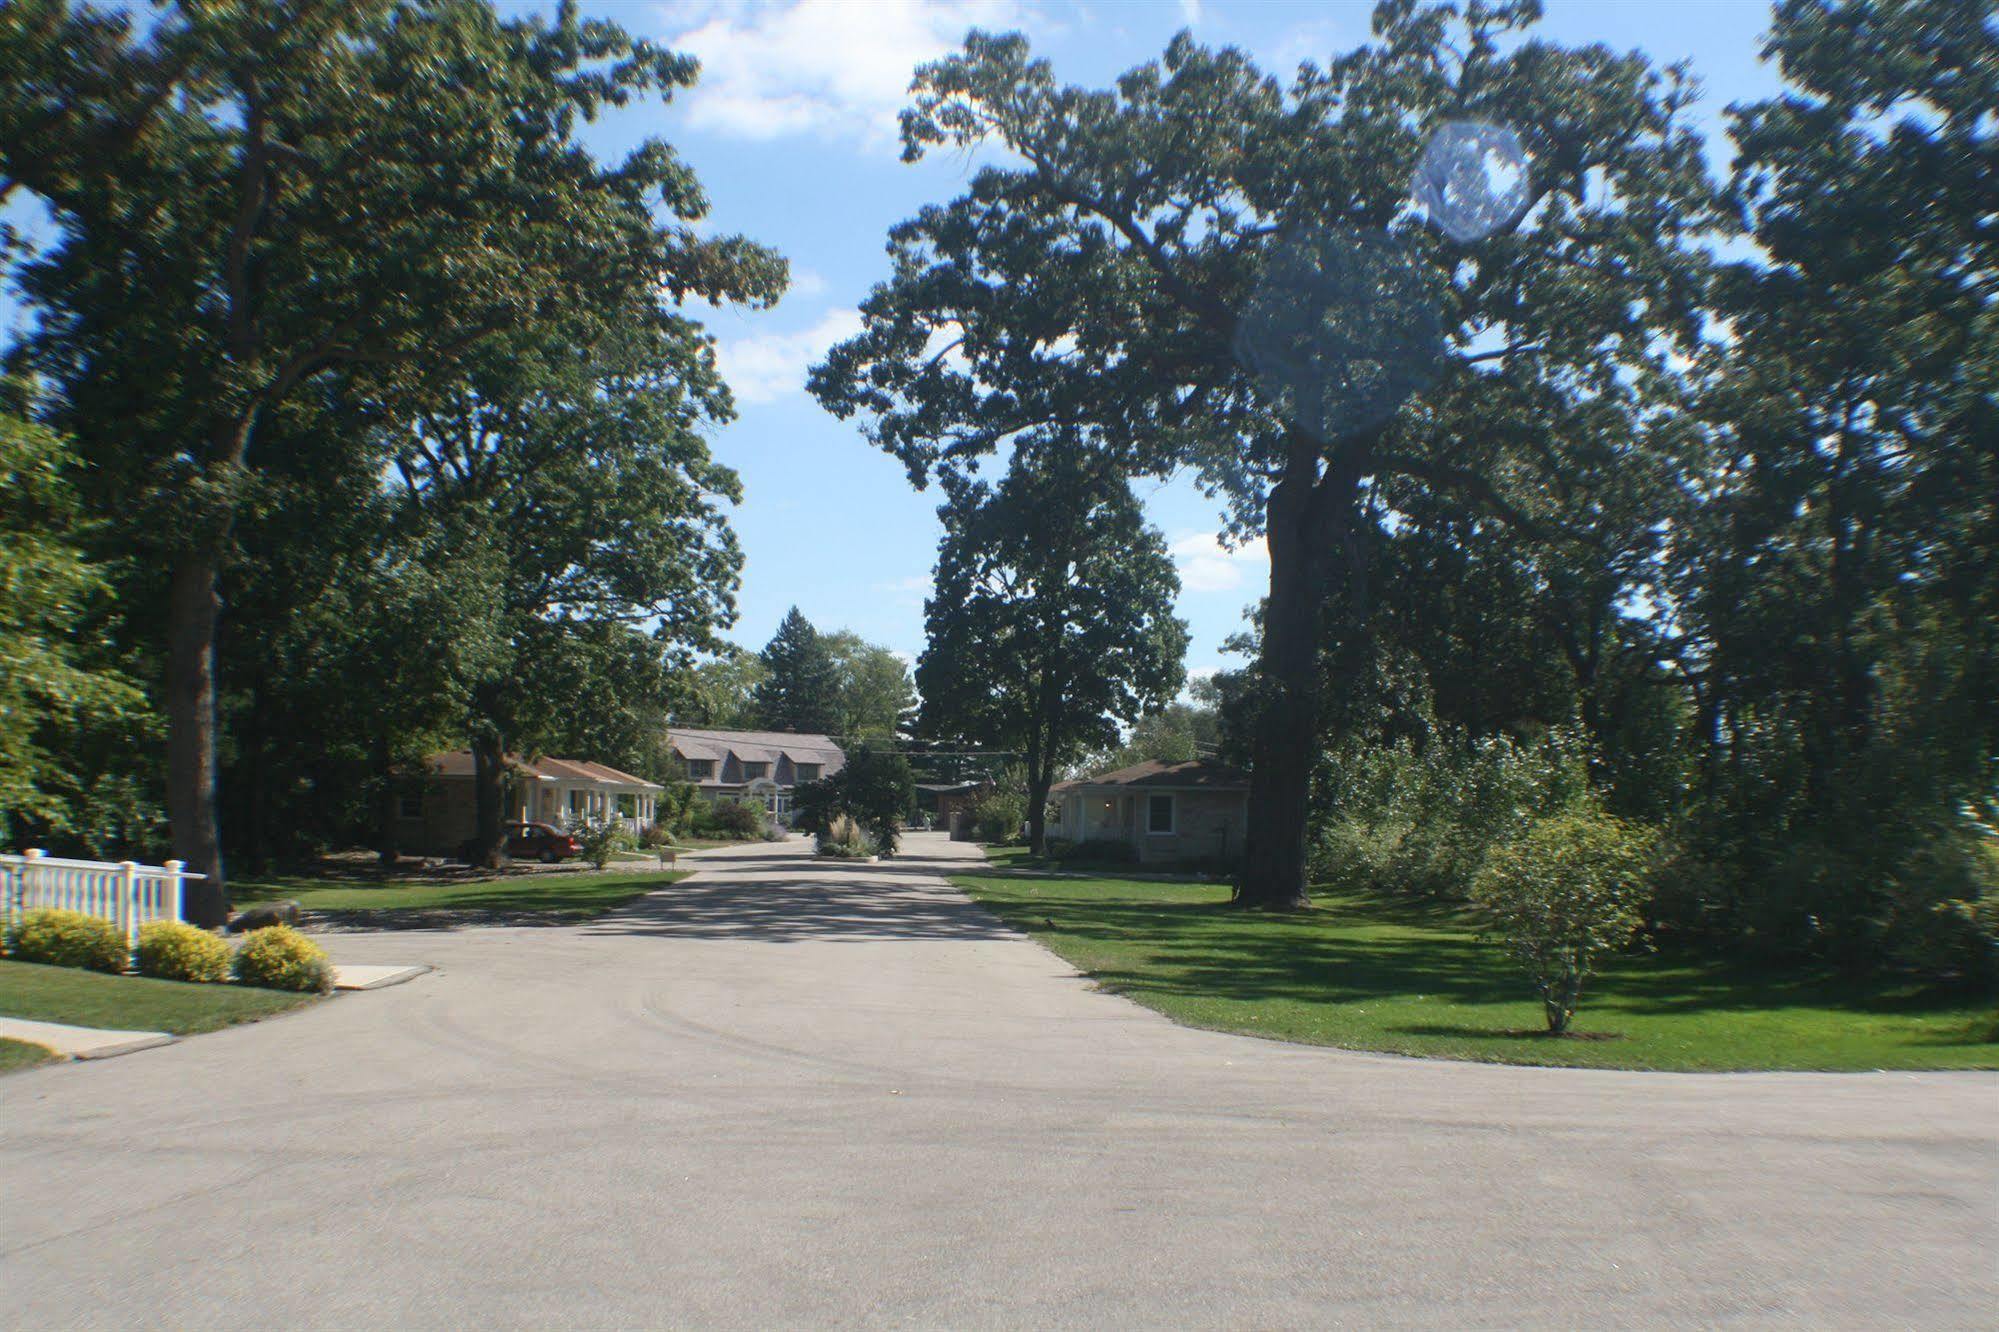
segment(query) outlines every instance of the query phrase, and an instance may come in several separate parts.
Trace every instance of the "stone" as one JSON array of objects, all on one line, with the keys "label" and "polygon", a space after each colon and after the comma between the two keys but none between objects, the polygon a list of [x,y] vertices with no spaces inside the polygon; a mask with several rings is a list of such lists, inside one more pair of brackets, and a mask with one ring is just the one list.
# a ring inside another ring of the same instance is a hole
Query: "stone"
[{"label": "stone", "polygon": [[300,918],[300,906],[295,900],[286,900],[249,907],[235,915],[228,923],[227,933],[236,934],[279,925],[296,926]]}]

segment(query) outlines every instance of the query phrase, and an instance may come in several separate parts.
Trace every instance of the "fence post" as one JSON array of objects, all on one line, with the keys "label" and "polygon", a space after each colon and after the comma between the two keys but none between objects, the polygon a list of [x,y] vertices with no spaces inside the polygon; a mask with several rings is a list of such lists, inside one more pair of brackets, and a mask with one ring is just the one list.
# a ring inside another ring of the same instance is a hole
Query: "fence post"
[{"label": "fence post", "polygon": [[139,867],[136,862],[126,860],[119,863],[120,885],[115,910],[125,930],[128,956],[136,950],[138,925],[139,905],[137,900]]},{"label": "fence post", "polygon": [[36,871],[36,863],[44,857],[44,850],[37,848],[28,848],[23,854],[23,863],[19,869],[16,890],[9,905],[9,924],[13,923],[28,910],[31,887],[39,876]]},{"label": "fence post", "polygon": [[171,919],[178,921],[184,919],[182,908],[183,898],[183,878],[184,862],[179,860],[167,860],[164,865],[170,886]]}]

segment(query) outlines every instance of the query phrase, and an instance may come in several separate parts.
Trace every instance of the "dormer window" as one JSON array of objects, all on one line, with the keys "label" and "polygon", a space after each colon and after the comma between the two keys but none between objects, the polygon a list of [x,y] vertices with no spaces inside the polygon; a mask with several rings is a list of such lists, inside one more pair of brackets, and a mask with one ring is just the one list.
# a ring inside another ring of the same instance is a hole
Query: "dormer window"
[{"label": "dormer window", "polygon": [[754,762],[746,761],[741,764],[744,780],[757,780],[769,776],[769,762]]},{"label": "dormer window", "polygon": [[686,760],[688,779],[695,781],[713,780],[715,761],[711,759],[697,759],[691,758]]}]

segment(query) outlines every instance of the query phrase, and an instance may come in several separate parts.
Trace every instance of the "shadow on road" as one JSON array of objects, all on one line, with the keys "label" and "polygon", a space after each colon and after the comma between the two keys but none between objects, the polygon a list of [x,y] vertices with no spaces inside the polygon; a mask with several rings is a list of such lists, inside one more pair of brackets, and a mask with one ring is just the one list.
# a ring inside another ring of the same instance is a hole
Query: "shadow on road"
[{"label": "shadow on road", "polygon": [[1017,934],[969,901],[933,881],[945,873],[962,872],[965,862],[910,858],[871,864],[828,865],[797,854],[739,855],[704,867],[713,872],[658,890],[628,907],[584,926],[584,932],[675,938],[758,940],[772,942],[857,942],[891,940],[971,940],[1015,938]]}]

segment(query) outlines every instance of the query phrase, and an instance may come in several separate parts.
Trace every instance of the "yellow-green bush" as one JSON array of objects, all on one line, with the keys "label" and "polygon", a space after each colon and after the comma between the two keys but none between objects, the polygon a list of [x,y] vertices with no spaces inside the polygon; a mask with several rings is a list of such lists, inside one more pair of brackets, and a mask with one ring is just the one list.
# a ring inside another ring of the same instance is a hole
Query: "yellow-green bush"
[{"label": "yellow-green bush", "polygon": [[143,926],[138,935],[137,964],[140,974],[160,979],[188,982],[219,983],[229,980],[231,965],[230,949],[226,942],[212,933],[179,921],[158,921]]},{"label": "yellow-green bush", "polygon": [[81,912],[51,909],[29,911],[7,934],[8,955],[20,961],[122,974],[128,962],[125,931],[112,922]]},{"label": "yellow-green bush", "polygon": [[233,959],[232,972],[239,983],[262,988],[323,993],[330,990],[333,984],[332,966],[323,950],[300,933],[286,926],[273,926],[251,932]]}]

